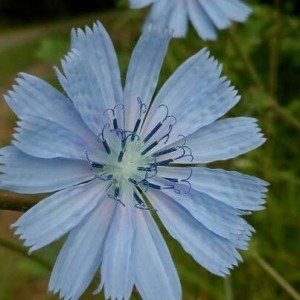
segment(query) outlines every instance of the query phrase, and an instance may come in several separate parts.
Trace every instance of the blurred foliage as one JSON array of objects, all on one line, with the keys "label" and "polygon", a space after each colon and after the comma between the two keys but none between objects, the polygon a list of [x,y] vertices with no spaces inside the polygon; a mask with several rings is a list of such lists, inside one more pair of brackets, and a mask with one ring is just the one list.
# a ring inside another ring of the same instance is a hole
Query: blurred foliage
[{"label": "blurred foliage", "polygon": [[[30,23],[43,20],[51,20],[59,18],[63,18],[90,12],[110,9],[118,7],[127,7],[130,0],[87,0],[83,3],[79,1],[69,0],[41,0],[38,3],[34,0],[0,0],[0,20],[13,25],[17,23]],[[295,0],[287,0],[283,1],[280,1],[280,8],[283,13],[300,16],[300,2]],[[249,0],[250,4],[256,3],[265,4],[269,6],[273,6],[275,0]]]},{"label": "blurred foliage", "polygon": [[273,0],[257,0],[256,2],[260,4],[266,4],[272,6],[277,2],[281,11],[286,14],[293,15],[300,15],[300,2],[296,0],[287,0],[283,1]]},{"label": "blurred foliage", "polygon": [[52,37],[54,38],[49,37],[45,37],[45,38],[41,40],[39,46],[36,50],[36,54],[37,58],[44,60],[50,60],[57,61],[62,58],[62,54],[66,54],[69,49],[69,41],[68,41],[63,37]]},{"label": "blurred foliage", "polygon": [[4,19],[8,23],[12,24],[19,23],[30,23],[38,21],[45,20],[61,18],[68,16],[72,16],[95,11],[114,8],[116,5],[117,0],[85,0],[83,4],[81,1],[65,0],[43,0],[38,2],[38,3],[34,0],[0,0],[0,18]]},{"label": "blurred foliage", "polygon": [[[248,216],[248,221],[257,229],[249,251],[242,252],[245,260],[226,281],[207,272],[182,250],[181,246],[162,228],[164,235],[167,239],[182,281],[185,300],[219,300],[224,299],[265,300],[274,299],[287,300],[292,299],[288,292],[259,264],[256,258],[257,253],[267,261],[295,290],[300,291],[300,270],[299,247],[300,243],[299,198],[300,188],[299,131],[270,106],[270,98],[280,104],[290,116],[300,120],[300,42],[299,1],[276,1],[277,9],[272,1],[259,0],[252,1],[254,12],[246,23],[233,26],[230,31],[221,31],[217,42],[205,42],[199,39],[194,30],[190,28],[187,39],[179,40],[172,40],[163,68],[159,84],[160,86],[182,62],[203,47],[208,47],[211,52],[223,65],[223,74],[228,76],[242,96],[241,102],[228,114],[234,116],[243,115],[257,118],[268,140],[265,146],[233,160],[214,164],[211,166],[235,170],[261,177],[271,183],[270,190],[265,211]],[[123,80],[132,50],[140,34],[140,29],[147,10],[128,10],[121,4],[122,9],[111,10],[61,22],[48,23],[43,30],[35,35],[29,35],[28,31],[35,30],[43,24],[25,30],[19,29],[3,36],[8,41],[2,51],[0,46],[0,90],[4,91],[9,88],[18,71],[25,71],[41,77],[59,87],[51,66],[58,65],[60,60],[65,54],[70,44],[69,36],[71,27],[91,24],[97,19],[104,23],[112,38],[119,57]],[[0,253],[0,300],[58,299],[46,293],[49,273],[25,257],[2,249]],[[8,143],[15,118],[1,103],[0,108],[8,128],[0,141],[3,145]],[[250,76],[244,61],[238,54],[233,44],[233,38],[237,41],[238,47],[247,57],[256,71],[262,88]],[[61,241],[38,252],[42,257],[53,263],[61,245]],[[7,219],[7,227],[17,216],[1,211],[0,216],[2,226]],[[98,284],[98,276],[82,299],[103,299],[103,295],[97,298],[89,295]],[[11,238],[11,232],[2,232],[0,227],[0,234]],[[24,42],[13,43],[15,35]],[[56,3],[65,1],[52,1],[54,9]],[[131,299],[140,299],[135,293]],[[42,289],[36,286],[42,283]]]}]

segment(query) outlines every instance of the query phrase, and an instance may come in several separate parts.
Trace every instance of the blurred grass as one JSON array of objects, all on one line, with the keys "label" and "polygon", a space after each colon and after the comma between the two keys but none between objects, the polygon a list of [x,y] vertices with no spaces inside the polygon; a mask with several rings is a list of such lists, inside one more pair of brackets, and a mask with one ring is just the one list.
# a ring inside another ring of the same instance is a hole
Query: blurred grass
[{"label": "blurred grass", "polygon": [[[267,201],[267,209],[248,217],[249,222],[253,225],[256,231],[249,251],[242,252],[245,262],[235,269],[226,281],[207,272],[182,250],[179,244],[170,238],[166,231],[162,229],[167,239],[182,281],[184,300],[216,300],[227,299],[261,300],[278,299],[287,300],[292,298],[286,289],[276,282],[269,272],[265,270],[256,258],[257,253],[296,290],[300,292],[300,261],[299,257],[300,235],[300,209],[299,194],[300,190],[299,131],[279,116],[266,101],[271,96],[291,115],[300,120],[300,75],[299,42],[300,22],[296,17],[280,14],[272,7],[256,6],[253,14],[247,23],[232,28],[233,34],[241,49],[253,64],[265,91],[260,89],[250,77],[242,59],[238,56],[227,31],[219,32],[219,41],[206,43],[199,39],[191,27],[187,40],[172,40],[159,83],[161,85],[182,62],[201,48],[207,46],[215,57],[223,64],[224,74],[230,78],[242,96],[240,103],[229,114],[257,117],[269,141],[263,147],[231,161],[213,164],[214,166],[235,170],[261,177],[271,183]],[[59,65],[59,59],[63,57],[69,47],[69,34],[71,27],[89,25],[98,19],[104,24],[112,38],[119,56],[122,73],[124,79],[131,52],[140,34],[140,29],[146,11],[121,10],[113,12],[101,13],[63,21],[10,30],[4,27],[0,33],[0,92],[4,93],[9,88],[18,72],[28,72],[44,79],[58,86],[51,65]],[[49,271],[25,257],[0,247],[0,300],[58,299],[46,293]],[[0,140],[1,146],[9,143],[15,118],[6,106],[5,101],[0,101]],[[0,235],[20,245],[19,241],[12,236],[9,226],[20,213],[0,211]],[[56,243],[38,253],[53,264],[61,242]],[[96,287],[98,283],[96,279],[89,290],[82,299],[95,299],[90,294],[92,287]],[[139,299],[135,294],[131,299]]]}]

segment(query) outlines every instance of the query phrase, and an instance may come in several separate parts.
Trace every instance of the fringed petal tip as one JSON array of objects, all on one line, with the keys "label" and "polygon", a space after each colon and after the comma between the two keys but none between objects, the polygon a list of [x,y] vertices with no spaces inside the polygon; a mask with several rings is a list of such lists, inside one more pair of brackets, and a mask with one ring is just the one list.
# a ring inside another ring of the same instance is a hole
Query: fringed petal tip
[{"label": "fringed petal tip", "polygon": [[27,76],[31,76],[27,74],[22,72],[19,72],[18,75],[19,76],[15,78],[15,84],[13,84],[9,90],[3,95],[4,98],[7,103],[8,104],[9,104],[11,100],[18,92],[23,83],[24,83],[26,75]]},{"label": "fringed petal tip", "polygon": [[101,36],[103,35],[108,36],[107,32],[104,27],[102,23],[100,21],[96,21],[90,26],[87,25],[83,28],[72,28],[71,33],[71,43],[72,47],[70,48],[77,48],[79,42],[84,42],[84,39],[97,35]]},{"label": "fringed petal tip", "polygon": [[18,226],[18,221],[14,223],[9,226],[11,230],[13,230],[15,235],[17,235],[16,230],[17,229],[19,225]]},{"label": "fringed petal tip", "polygon": [[13,234],[19,238],[22,242],[24,246],[28,248],[28,255],[30,255],[37,250],[41,248],[42,247],[38,247],[38,245],[34,243],[35,242],[29,240],[29,238],[25,235],[24,234],[21,229],[17,223],[13,223],[15,224],[10,225],[10,229],[14,230],[13,231]]}]

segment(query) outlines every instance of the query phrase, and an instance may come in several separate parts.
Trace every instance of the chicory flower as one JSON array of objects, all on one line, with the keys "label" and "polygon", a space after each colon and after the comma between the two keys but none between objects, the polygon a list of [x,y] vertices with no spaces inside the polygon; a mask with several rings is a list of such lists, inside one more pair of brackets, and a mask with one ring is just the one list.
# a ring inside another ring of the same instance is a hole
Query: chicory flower
[{"label": "chicory flower", "polygon": [[134,285],[144,299],[181,299],[181,287],[178,275],[166,243],[152,216],[156,214],[169,232],[197,262],[214,274],[225,276],[242,258],[237,249],[246,249],[254,229],[242,218],[244,214],[263,209],[267,182],[238,172],[206,168],[205,163],[233,158],[260,146],[265,140],[258,127],[255,119],[247,117],[220,118],[238,102],[240,97],[227,79],[221,76],[221,66],[211,57],[205,48],[183,63],[155,95],[158,78],[171,35],[167,30],[151,27],[144,31],[135,48],[130,61],[125,84],[122,89],[120,71],[113,45],[106,31],[99,22],[90,28],[72,30],[72,49],[61,62],[62,70],[55,69],[64,94],[37,77],[22,73],[4,99],[19,118],[12,145],[0,149],[0,188],[26,194],[53,193],[23,214],[13,226],[31,253],[67,235],[66,240],[57,258],[50,280],[49,289],[64,299],[78,299],[85,291],[98,271],[102,276],[96,293],[104,289],[106,299],[129,299]]}]

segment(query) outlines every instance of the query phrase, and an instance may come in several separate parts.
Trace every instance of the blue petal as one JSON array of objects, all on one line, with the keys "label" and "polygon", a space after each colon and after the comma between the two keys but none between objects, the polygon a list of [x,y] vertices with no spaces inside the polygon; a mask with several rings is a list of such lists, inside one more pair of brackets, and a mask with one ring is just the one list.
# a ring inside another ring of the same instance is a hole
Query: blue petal
[{"label": "blue petal", "polygon": [[85,161],[66,159],[61,158],[53,159],[42,159],[33,157],[25,154],[14,146],[10,146],[0,149],[0,164],[1,162],[0,170],[3,174],[0,175],[0,188],[9,190],[20,193],[39,193],[50,192],[66,188],[86,181],[94,178],[94,174],[91,172],[89,164]]},{"label": "blue petal", "polygon": [[215,40],[217,36],[216,31],[214,25],[212,21],[202,7],[198,0],[188,0],[186,4],[190,20],[200,37],[205,40]]},{"label": "blue petal", "polygon": [[91,141],[84,140],[74,132],[61,126],[58,124],[48,120],[32,116],[18,122],[19,127],[16,129],[16,133],[14,135],[14,140],[13,144],[17,146],[21,150],[27,154],[41,158],[54,158],[59,157],[79,159],[85,159],[85,151],[96,153],[101,151],[97,149],[98,144],[96,135]]},{"label": "blue petal", "polygon": [[12,91],[9,91],[5,98],[7,103],[20,119],[25,118],[29,116],[33,116],[45,119],[51,121],[75,132],[82,137],[88,139],[95,135],[89,130],[85,125],[70,100],[46,82],[36,77],[23,73],[22,72],[17,80],[18,85],[14,85]]},{"label": "blue petal", "polygon": [[237,117],[235,118],[223,119],[201,128],[191,135],[187,136],[186,145],[191,148],[193,156],[193,163],[206,163],[218,160],[224,160],[236,157],[239,155],[246,153],[262,145],[266,140],[257,125],[257,120],[252,118],[242,117]]},{"label": "blue petal", "polygon": [[73,102],[75,107],[78,111],[86,125],[90,128],[95,135],[99,135],[104,125],[110,121],[107,114],[103,114],[108,108],[112,108],[116,105],[112,100],[108,107],[103,99],[104,95],[95,73],[89,65],[85,61],[85,57],[80,52],[73,50],[75,51],[69,53],[62,62],[62,66],[65,76],[63,75],[57,70],[58,77],[69,97]]},{"label": "blue petal", "polygon": [[144,31],[133,52],[128,69],[124,93],[124,97],[126,120],[125,128],[128,130],[133,130],[135,123],[139,116],[140,111],[138,99],[147,106],[149,105],[156,87],[164,57],[171,37],[169,31],[150,26]]},{"label": "blue petal", "polygon": [[19,127],[16,129],[16,133],[14,135],[14,145],[27,154],[41,158],[53,158],[60,157],[86,160],[85,151],[92,155],[96,155],[100,157],[105,156],[105,152],[101,151],[101,144],[97,142],[97,138],[95,135],[87,139],[86,137],[82,137],[72,130],[49,120],[44,119],[37,117],[32,116],[24,118],[18,122]]},{"label": "blue petal", "polygon": [[229,270],[235,266],[241,258],[240,254],[237,251],[233,242],[216,234],[208,229],[189,212],[189,207],[186,208],[167,195],[155,190],[149,190],[147,194],[153,205],[157,210],[157,213],[164,225],[171,235],[181,243],[186,252],[190,253],[196,261],[208,270],[216,275],[223,276],[229,274]]},{"label": "blue petal", "polygon": [[132,250],[136,227],[134,215],[134,205],[129,201],[132,199],[133,189],[128,185],[126,186],[121,186],[121,191],[120,198],[125,199],[128,204],[124,207],[120,204],[117,205],[113,218],[112,218],[110,227],[108,231],[103,253],[103,259],[101,269],[102,282],[100,285],[100,289],[104,284],[105,296],[106,299],[129,299],[134,285],[134,264],[135,258]]},{"label": "blue petal", "polygon": [[17,222],[11,226],[17,228],[15,232],[24,241],[24,245],[30,248],[30,252],[37,250],[51,243],[70,231],[80,223],[96,206],[104,195],[108,185],[96,180],[90,182],[63,190],[56,193],[43,200],[21,216]]},{"label": "blue petal", "polygon": [[188,179],[193,189],[206,194],[234,208],[248,211],[260,210],[264,208],[263,205],[265,202],[264,198],[267,191],[266,187],[268,183],[256,177],[243,174],[233,171],[227,171],[219,169],[193,168],[192,176]]},{"label": "blue petal", "polygon": [[235,21],[244,22],[247,18],[251,11],[251,9],[247,6],[241,2],[237,0],[212,0],[210,1],[203,1],[201,4],[204,10],[218,29],[222,29],[226,28],[230,25],[232,20]]},{"label": "blue petal", "polygon": [[172,131],[173,139],[171,136],[168,143],[178,139],[179,134],[187,136],[193,133],[200,128],[213,122],[218,118],[222,116],[239,101],[239,97],[234,89],[225,78],[220,78],[221,68],[213,58],[209,58],[208,50],[204,49],[190,58],[180,66],[164,85],[156,97],[149,113],[149,119],[146,128],[153,128],[152,123],[157,124],[156,111],[161,104],[167,106],[169,115],[175,117],[177,122]]},{"label": "blue petal", "polygon": [[115,210],[116,203],[110,199],[105,199],[86,217],[84,221],[71,231],[69,236],[58,256],[49,283],[49,290],[55,293],[59,292],[61,298],[76,300],[80,297],[89,285],[101,263],[103,252],[103,248],[108,228]]},{"label": "blue petal", "polygon": [[65,76],[57,68],[57,75],[60,82],[88,127],[97,135],[100,133],[104,125],[112,120],[112,114],[109,114],[107,110],[112,109],[122,102],[123,95],[120,77],[120,72],[115,51],[111,41],[106,31],[99,22],[93,25],[93,30],[86,26],[85,32],[80,29],[72,31],[72,50],[65,58],[62,62],[62,66]]},{"label": "blue petal", "polygon": [[225,15],[231,20],[239,22],[245,22],[251,12],[251,9],[245,4],[241,1],[237,0],[212,0],[209,2],[204,2],[208,4],[210,3],[214,3],[214,6],[218,6],[219,8],[223,13]]},{"label": "blue petal", "polygon": [[203,1],[201,4],[202,7],[207,14],[210,18],[216,27],[220,29],[223,29],[229,26],[230,25],[230,21],[226,14],[225,14],[219,6],[218,4],[219,0],[217,1],[212,0],[210,1]]},{"label": "blue petal", "polygon": [[144,28],[150,24],[156,24],[164,28],[167,28],[172,31],[172,37],[183,37],[186,35],[188,23],[188,19],[186,5],[185,1],[178,1],[160,0],[155,2],[152,7],[151,11],[145,23]]},{"label": "blue petal", "polygon": [[106,108],[112,108],[117,104],[123,102],[123,93],[122,89],[120,71],[117,56],[112,42],[108,34],[103,26],[100,22],[96,22],[92,29],[86,26],[85,33],[82,29],[72,30],[72,48],[78,49],[84,59],[85,63],[89,65],[93,71],[97,80],[98,84],[101,88],[101,94],[99,97],[98,101],[104,101]]},{"label": "blue petal", "polygon": [[166,194],[189,211],[190,214],[208,230],[216,235],[225,239],[233,246],[240,249],[248,249],[248,242],[254,230],[244,219],[239,216],[244,214],[239,210],[221,202],[206,194],[198,192],[192,189],[191,189],[188,194],[174,194],[167,191]]},{"label": "blue petal", "polygon": [[149,211],[141,209],[136,209],[136,222],[137,224],[135,242],[135,249],[134,256],[135,260],[134,264],[135,270],[135,279],[136,285],[143,299],[147,300],[158,299],[167,299],[178,300],[182,298],[179,278],[167,246],[157,226],[153,220]]}]

